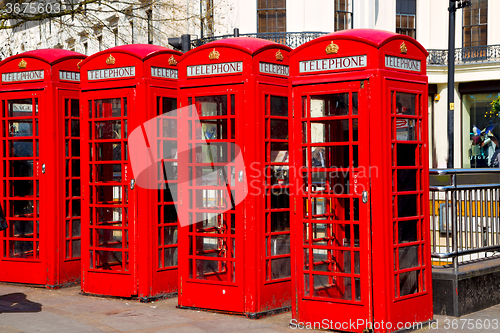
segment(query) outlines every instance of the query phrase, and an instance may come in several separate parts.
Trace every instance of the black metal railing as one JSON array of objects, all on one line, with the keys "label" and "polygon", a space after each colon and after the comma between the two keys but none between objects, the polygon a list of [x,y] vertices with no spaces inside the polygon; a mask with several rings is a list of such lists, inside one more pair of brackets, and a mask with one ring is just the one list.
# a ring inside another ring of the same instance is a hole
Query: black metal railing
[{"label": "black metal railing", "polygon": [[500,255],[500,169],[430,169],[430,209],[431,241],[431,254],[434,266],[449,265],[457,266],[461,263],[465,263],[478,259]]},{"label": "black metal railing", "polygon": [[[264,39],[276,42],[290,47],[295,48],[307,42],[323,35],[327,34],[327,32],[284,32],[280,33],[261,33],[243,34],[239,34],[240,37],[251,37]],[[193,47],[200,46],[213,41],[228,38],[234,37],[234,34],[225,35],[192,40],[191,43]]]},{"label": "black metal railing", "polygon": [[[460,48],[455,50],[455,64],[459,65],[475,63],[491,63],[500,62],[500,45],[489,45],[487,46]],[[427,59],[427,64],[429,65],[444,66],[448,64],[448,50],[428,49],[429,55]]]}]

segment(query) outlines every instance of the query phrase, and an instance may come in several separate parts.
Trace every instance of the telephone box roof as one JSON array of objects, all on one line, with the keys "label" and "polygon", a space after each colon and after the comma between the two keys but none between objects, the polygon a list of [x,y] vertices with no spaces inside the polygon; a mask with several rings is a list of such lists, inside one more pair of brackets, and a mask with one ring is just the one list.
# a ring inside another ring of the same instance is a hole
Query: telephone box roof
[{"label": "telephone box roof", "polygon": [[261,52],[272,48],[276,48],[284,50],[288,52],[292,50],[290,47],[271,41],[258,38],[248,37],[232,37],[211,42],[203,45],[191,50],[183,55],[180,61],[194,53],[199,52],[199,51],[216,47],[226,47],[236,49],[246,53],[253,56]]},{"label": "telephone box roof", "polygon": [[72,51],[61,49],[39,49],[25,52],[9,57],[0,62],[0,66],[7,62],[20,58],[34,58],[45,62],[50,65],[53,65],[62,61],[72,59],[84,59],[86,56],[80,53]]},{"label": "telephone box roof", "polygon": [[122,53],[130,55],[144,61],[153,56],[164,53],[169,53],[173,54],[182,55],[182,53],[166,47],[156,45],[146,44],[132,44],[126,45],[118,46],[101,51],[90,56],[84,60],[81,65],[82,65],[88,62],[102,54],[117,53]]},{"label": "telephone box roof", "polygon": [[391,41],[397,39],[407,41],[417,46],[427,57],[428,53],[424,47],[416,40],[408,36],[382,30],[370,29],[350,29],[338,32],[334,32],[317,38],[302,45],[293,50],[290,54],[290,56],[313,44],[327,40],[351,40],[361,42],[372,46],[376,48],[379,48]]}]

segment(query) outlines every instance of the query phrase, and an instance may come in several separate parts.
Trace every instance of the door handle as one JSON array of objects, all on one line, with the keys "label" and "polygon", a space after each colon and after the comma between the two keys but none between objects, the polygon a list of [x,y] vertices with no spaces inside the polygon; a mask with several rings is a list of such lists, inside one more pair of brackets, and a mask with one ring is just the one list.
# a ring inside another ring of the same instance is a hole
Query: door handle
[{"label": "door handle", "polygon": [[132,179],[130,183],[130,189],[133,190],[134,190],[135,186],[135,179]]},{"label": "door handle", "polygon": [[368,201],[368,193],[367,191],[363,191],[362,194],[362,201],[363,203],[367,203]]},{"label": "door handle", "polygon": [[45,164],[42,164],[42,174],[45,174]]},{"label": "door handle", "polygon": [[239,171],[238,180],[240,182],[244,181],[243,180],[243,171]]}]

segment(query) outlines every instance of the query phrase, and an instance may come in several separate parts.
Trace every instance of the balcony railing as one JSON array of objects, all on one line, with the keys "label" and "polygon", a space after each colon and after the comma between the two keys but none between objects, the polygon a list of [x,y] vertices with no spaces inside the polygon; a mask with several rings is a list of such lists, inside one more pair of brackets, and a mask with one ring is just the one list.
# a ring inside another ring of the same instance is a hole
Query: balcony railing
[{"label": "balcony railing", "polygon": [[434,266],[451,265],[455,266],[478,259],[500,255],[500,169],[432,169],[430,173],[430,192],[431,254]]},{"label": "balcony railing", "polygon": [[[500,45],[487,45],[489,46],[472,47],[455,49],[455,64],[460,65],[478,63],[491,63],[500,62]],[[428,49],[429,55],[427,59],[427,64],[429,65],[444,66],[448,64],[448,50]]]},{"label": "balcony railing", "polygon": [[[263,33],[241,34],[238,36],[243,37],[251,37],[264,39],[276,42],[290,47],[295,48],[307,42],[323,35],[327,34],[327,32],[285,32],[281,33]],[[192,46],[195,47],[217,40],[234,37],[233,33],[228,35],[225,35],[213,37],[209,37],[200,39],[192,40]]]}]

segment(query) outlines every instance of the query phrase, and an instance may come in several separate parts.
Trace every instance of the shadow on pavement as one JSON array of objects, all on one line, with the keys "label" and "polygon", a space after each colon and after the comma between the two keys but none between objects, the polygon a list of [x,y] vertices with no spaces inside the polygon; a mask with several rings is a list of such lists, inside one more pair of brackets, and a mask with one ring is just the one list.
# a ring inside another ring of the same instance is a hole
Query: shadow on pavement
[{"label": "shadow on pavement", "polygon": [[0,313],[17,312],[40,312],[42,308],[42,304],[31,301],[27,299],[25,294],[21,293],[11,293],[13,294],[0,295]]}]

